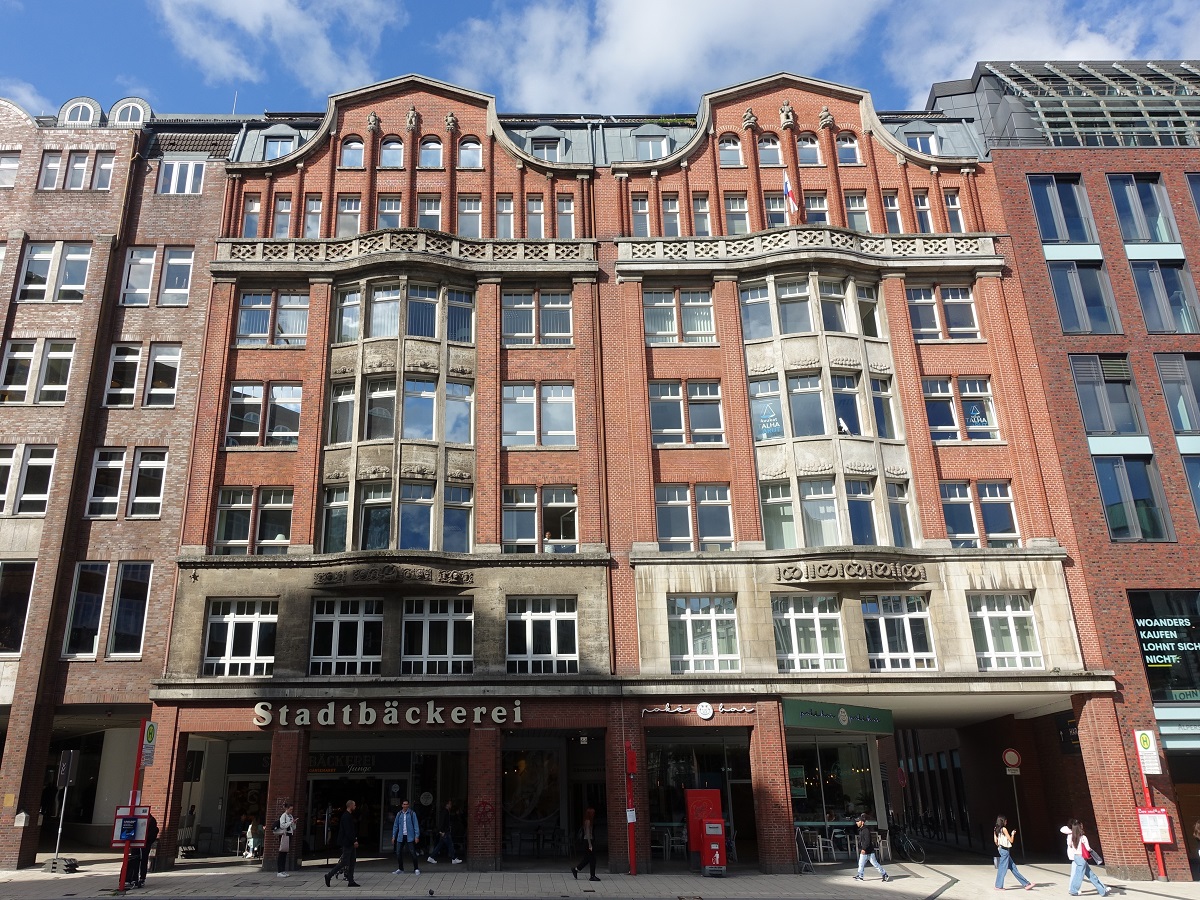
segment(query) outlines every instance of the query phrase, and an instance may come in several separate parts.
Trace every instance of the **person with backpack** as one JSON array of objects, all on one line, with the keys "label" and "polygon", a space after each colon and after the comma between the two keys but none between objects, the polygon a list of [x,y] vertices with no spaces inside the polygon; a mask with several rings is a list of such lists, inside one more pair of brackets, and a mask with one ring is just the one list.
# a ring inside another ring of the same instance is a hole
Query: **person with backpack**
[{"label": "person with backpack", "polygon": [[1060,830],[1066,837],[1066,846],[1068,858],[1072,863],[1072,872],[1067,892],[1072,896],[1078,896],[1082,881],[1086,877],[1096,889],[1099,896],[1103,897],[1108,894],[1108,890],[1091,868],[1091,863],[1103,864],[1099,854],[1091,848],[1083,829],[1082,824],[1078,819],[1072,818]]},{"label": "person with backpack", "polygon": [[295,828],[294,803],[287,802],[272,832],[280,836],[280,840],[277,855],[277,877],[288,877],[287,866],[287,859],[290,849],[291,838]]},{"label": "person with backpack", "polygon": [[1003,890],[1007,872],[1011,870],[1013,874],[1025,890],[1032,890],[1034,885],[1020,873],[1012,859],[1011,851],[1016,833],[1016,828],[1011,831],[1007,829],[1007,817],[999,814],[994,827],[994,843],[998,850],[998,857],[995,885],[996,890]]}]

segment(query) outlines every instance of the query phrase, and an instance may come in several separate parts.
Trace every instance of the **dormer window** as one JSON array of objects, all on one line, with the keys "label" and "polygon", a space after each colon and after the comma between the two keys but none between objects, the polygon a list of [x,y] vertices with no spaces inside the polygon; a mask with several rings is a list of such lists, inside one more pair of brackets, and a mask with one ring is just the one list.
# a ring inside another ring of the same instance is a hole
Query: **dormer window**
[{"label": "dormer window", "polygon": [[666,138],[659,136],[637,136],[636,143],[637,161],[647,161],[659,159],[666,155]]},{"label": "dormer window", "polygon": [[363,141],[356,136],[345,139],[342,145],[340,165],[346,168],[362,168],[364,164],[364,148]]},{"label": "dormer window", "polygon": [[126,125],[139,124],[143,121],[143,110],[137,103],[127,103],[119,108],[116,113],[115,120],[118,124]]},{"label": "dormer window", "polygon": [[553,163],[558,162],[559,158],[559,139],[533,139],[531,143],[532,155],[537,159]]},{"label": "dormer window", "polygon": [[76,103],[67,110],[66,121],[72,124],[88,124],[92,122],[93,118],[93,111],[90,105],[83,103]]},{"label": "dormer window", "polygon": [[[293,138],[289,137],[284,138],[274,137],[267,137],[265,147],[265,154],[264,159],[269,161],[282,157],[292,152],[294,144]],[[347,165],[344,161],[342,165]]]},{"label": "dormer window", "polygon": [[923,134],[910,134],[906,136],[906,142],[909,148],[925,154],[934,155],[934,138],[931,132]]}]

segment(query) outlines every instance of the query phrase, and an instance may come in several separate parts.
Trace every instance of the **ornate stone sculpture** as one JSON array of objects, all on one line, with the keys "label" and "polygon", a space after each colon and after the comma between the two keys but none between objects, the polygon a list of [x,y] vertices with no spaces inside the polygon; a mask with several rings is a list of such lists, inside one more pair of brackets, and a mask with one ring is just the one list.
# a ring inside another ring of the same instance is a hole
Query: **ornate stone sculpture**
[{"label": "ornate stone sculpture", "polygon": [[367,120],[367,127],[369,132],[376,133],[380,130],[380,120],[376,112],[372,110],[368,115]]},{"label": "ornate stone sculpture", "polygon": [[795,125],[795,112],[786,98],[779,110],[780,124],[782,129],[792,129]]},{"label": "ornate stone sculpture", "polygon": [[453,111],[449,111],[446,115],[444,121],[447,132],[452,133],[456,132],[458,129],[458,119]]},{"label": "ornate stone sculpture", "polygon": [[406,129],[411,132],[416,131],[419,125],[419,115],[415,109],[415,105],[410,105],[410,109],[407,114],[406,125]]},{"label": "ornate stone sculpture", "polygon": [[823,129],[830,129],[835,127],[835,120],[827,105],[822,107],[819,117],[819,126]]},{"label": "ornate stone sculpture", "polygon": [[743,130],[753,130],[757,129],[758,121],[756,116],[751,108],[747,108],[743,116],[742,125]]}]

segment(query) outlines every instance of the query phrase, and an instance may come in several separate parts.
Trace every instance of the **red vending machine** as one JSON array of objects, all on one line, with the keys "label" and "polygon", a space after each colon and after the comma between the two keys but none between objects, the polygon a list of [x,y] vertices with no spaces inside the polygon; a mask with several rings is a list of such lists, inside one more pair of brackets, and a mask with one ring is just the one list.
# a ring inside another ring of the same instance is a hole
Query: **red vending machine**
[{"label": "red vending machine", "polygon": [[702,848],[700,852],[701,871],[704,876],[724,876],[726,872],[727,861],[726,856],[726,838],[724,820],[707,818],[702,821]]},{"label": "red vending machine", "polygon": [[687,840],[687,846],[692,861],[699,857],[691,854],[701,854],[704,848],[704,820],[709,819],[723,820],[721,793],[720,789],[685,789]]}]

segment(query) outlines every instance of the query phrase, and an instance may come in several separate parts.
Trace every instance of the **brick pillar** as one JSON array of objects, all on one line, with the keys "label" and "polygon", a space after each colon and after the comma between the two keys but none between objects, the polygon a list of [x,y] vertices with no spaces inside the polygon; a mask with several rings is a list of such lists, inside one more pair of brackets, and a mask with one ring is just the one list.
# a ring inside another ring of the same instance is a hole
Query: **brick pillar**
[{"label": "brick pillar", "polygon": [[150,716],[157,728],[155,763],[142,771],[142,802],[148,805],[159,824],[160,832],[156,853],[155,871],[164,871],[174,866],[177,858],[178,834],[187,751],[188,734],[178,732],[178,707],[155,707]]},{"label": "brick pillar", "polygon": [[757,724],[750,731],[750,752],[760,870],[770,874],[794,873],[797,869],[798,853],[792,821],[790,786],[787,765],[786,740],[781,703],[775,701],[757,702]]},{"label": "brick pillar", "polygon": [[[262,869],[269,872],[276,871],[280,836],[273,834],[273,829],[287,802],[295,803],[295,814],[302,822],[307,803],[309,752],[309,729],[277,729],[272,735],[270,770],[267,797],[263,813],[264,845]],[[297,827],[297,833],[293,835],[287,863],[289,869],[295,869],[302,855],[303,840],[302,829]]]},{"label": "brick pillar", "polygon": [[[628,874],[630,857],[627,816],[625,741],[629,742],[637,759],[638,774],[635,778],[635,804],[638,803],[639,782],[644,781],[646,757],[644,734],[636,704],[616,702],[609,705],[606,737],[606,787],[608,839],[608,872]],[[635,831],[635,852],[639,854],[639,871],[643,871],[649,848],[648,822],[642,822]],[[648,798],[642,788],[641,795],[646,798],[646,805],[642,807],[640,819],[648,817]],[[571,823],[574,830],[580,823]]]},{"label": "brick pillar", "polygon": [[493,728],[476,728],[471,730],[469,740],[469,763],[468,786],[468,807],[465,811],[468,818],[468,832],[466,863],[470,870],[487,871],[499,870],[501,863],[502,808],[501,803],[501,766],[502,732]]},{"label": "brick pillar", "polygon": [[[25,702],[15,699],[10,711],[3,763],[0,767],[0,789],[3,793],[3,806],[0,810],[0,869],[14,869],[34,865],[39,839],[38,812],[54,714],[50,703]],[[28,824],[23,827],[15,827],[15,817],[23,813],[28,815]],[[21,698],[19,679],[16,697]]]}]

